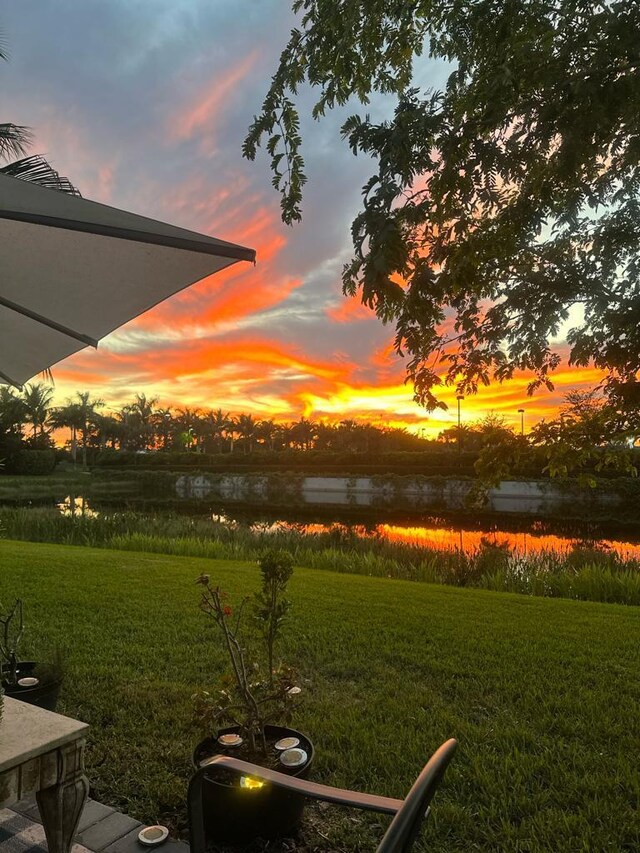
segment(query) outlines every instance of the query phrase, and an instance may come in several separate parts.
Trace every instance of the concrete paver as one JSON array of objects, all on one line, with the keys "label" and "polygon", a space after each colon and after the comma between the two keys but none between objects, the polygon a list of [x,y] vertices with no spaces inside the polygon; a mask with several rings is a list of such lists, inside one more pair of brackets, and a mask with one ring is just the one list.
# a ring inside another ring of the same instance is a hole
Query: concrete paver
[{"label": "concrete paver", "polygon": [[[139,822],[110,807],[89,799],[86,804],[81,817],[78,832],[71,853],[143,853],[143,847],[138,840],[138,834],[143,825]],[[0,839],[0,853],[47,853],[46,843],[37,804],[33,798],[27,798],[0,813],[0,824],[4,828],[7,838],[3,843]],[[162,853],[189,853],[189,846],[185,842],[169,839],[162,846]]]},{"label": "concrete paver", "polygon": [[82,833],[91,826],[97,823],[117,811],[92,799],[88,800],[82,813],[78,827],[78,834]]},{"label": "concrete paver", "polygon": [[138,830],[142,827],[141,823],[121,813],[114,811],[114,812],[88,827],[76,836],[79,843],[98,853],[136,828]]}]

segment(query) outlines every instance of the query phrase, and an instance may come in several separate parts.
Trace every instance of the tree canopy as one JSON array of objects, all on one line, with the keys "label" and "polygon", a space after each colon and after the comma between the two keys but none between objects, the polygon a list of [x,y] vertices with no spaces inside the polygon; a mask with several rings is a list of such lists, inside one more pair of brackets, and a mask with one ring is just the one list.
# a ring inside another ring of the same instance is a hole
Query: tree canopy
[{"label": "tree canopy", "polygon": [[[341,130],[353,153],[371,155],[378,166],[363,188],[363,204],[352,225],[353,259],[343,270],[344,293],[358,295],[383,321],[395,323],[397,352],[408,356],[407,369],[418,401],[430,409],[441,405],[437,389],[444,381],[466,394],[491,381],[509,379],[518,369],[532,372],[531,393],[542,384],[548,387],[564,351],[551,343],[569,321],[566,337],[570,364],[602,368],[619,399],[637,399],[640,346],[640,1],[582,0],[294,0],[293,9],[300,21],[284,50],[260,112],[249,129],[243,151],[252,160],[262,144],[271,156],[274,186],[281,194],[283,220],[290,224],[300,219],[304,173],[297,95],[305,82],[319,91],[313,117],[354,99],[365,105],[376,92],[392,98],[393,114],[378,124],[366,115],[351,115]],[[424,55],[450,63],[449,77],[441,91],[419,89],[415,72]]]}]

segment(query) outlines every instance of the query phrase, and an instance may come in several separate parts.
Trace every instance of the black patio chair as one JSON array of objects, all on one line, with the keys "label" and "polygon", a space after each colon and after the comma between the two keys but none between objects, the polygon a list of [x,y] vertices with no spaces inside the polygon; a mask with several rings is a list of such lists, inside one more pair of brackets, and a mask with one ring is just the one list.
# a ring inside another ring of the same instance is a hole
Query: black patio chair
[{"label": "black patio chair", "polygon": [[404,800],[360,793],[311,782],[268,769],[227,756],[215,756],[197,771],[190,781],[188,792],[188,809],[191,853],[205,853],[205,830],[202,797],[203,780],[213,768],[222,768],[270,782],[275,785],[317,800],[395,815],[377,848],[377,853],[405,853],[412,847],[423,821],[428,814],[431,802],[457,747],[457,740],[451,739],[440,746],[423,769]]}]

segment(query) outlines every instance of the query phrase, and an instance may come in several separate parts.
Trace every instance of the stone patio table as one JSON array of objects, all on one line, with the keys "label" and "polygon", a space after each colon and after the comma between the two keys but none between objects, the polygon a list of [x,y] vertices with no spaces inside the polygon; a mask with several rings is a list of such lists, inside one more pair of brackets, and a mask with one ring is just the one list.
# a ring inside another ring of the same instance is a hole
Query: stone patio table
[{"label": "stone patio table", "polygon": [[4,696],[4,710],[0,724],[0,809],[15,803],[32,793],[35,793],[50,853],[69,853],[89,789],[88,781],[84,775],[83,754],[88,724]]}]

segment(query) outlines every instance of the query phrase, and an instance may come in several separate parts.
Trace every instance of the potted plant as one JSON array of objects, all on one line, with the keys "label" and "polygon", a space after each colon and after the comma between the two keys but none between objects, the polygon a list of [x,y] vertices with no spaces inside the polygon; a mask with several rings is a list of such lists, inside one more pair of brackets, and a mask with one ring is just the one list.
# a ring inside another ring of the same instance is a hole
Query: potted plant
[{"label": "potted plant", "polygon": [[[293,671],[276,660],[275,647],[291,605],[284,595],[293,569],[291,555],[282,551],[270,551],[259,560],[263,587],[254,597],[245,597],[235,609],[225,592],[211,583],[209,576],[203,574],[197,582],[202,585],[201,610],[215,623],[229,657],[230,671],[223,676],[219,689],[212,693],[204,690],[196,696],[196,718],[213,733],[200,742],[194,751],[193,760],[196,768],[216,754],[228,755],[297,776],[306,777],[313,759],[314,748],[309,738],[288,726],[300,690]],[[304,797],[261,781],[213,768],[203,789],[206,834],[215,842],[245,842],[257,837],[271,838],[287,834],[297,827],[304,807]],[[251,622],[262,644],[262,654],[250,655],[246,627]]]},{"label": "potted plant", "polygon": [[0,653],[2,662],[0,663],[1,683],[4,694],[51,711],[55,710],[62,679],[62,667],[58,656],[52,663],[41,663],[31,660],[19,660],[18,649],[24,633],[23,601],[18,598],[9,610],[0,617]]}]

